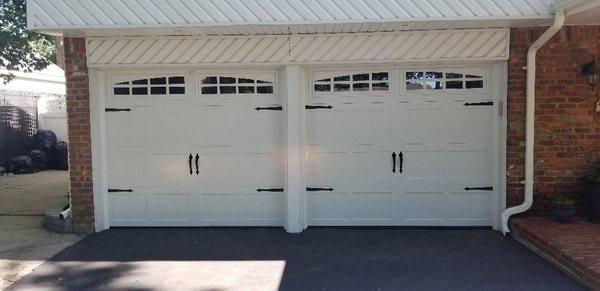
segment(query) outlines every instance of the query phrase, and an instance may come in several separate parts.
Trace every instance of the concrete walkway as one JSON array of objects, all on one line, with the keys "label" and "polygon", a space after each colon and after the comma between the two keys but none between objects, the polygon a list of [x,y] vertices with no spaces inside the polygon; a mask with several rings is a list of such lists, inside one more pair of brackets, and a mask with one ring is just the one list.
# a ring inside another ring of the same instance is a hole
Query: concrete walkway
[{"label": "concrete walkway", "polygon": [[55,289],[88,290],[92,289],[149,290],[390,290],[585,290],[580,285],[512,239],[490,230],[408,229],[366,229],[320,228],[309,229],[300,234],[288,234],[280,229],[195,229],[142,228],[138,229],[113,229],[90,236],[59,254],[27,276],[11,286],[8,290]]},{"label": "concrete walkway", "polygon": [[42,217],[0,216],[0,291],[25,275],[30,273],[37,267],[56,254],[80,240],[79,236],[73,235],[58,234],[42,228]]}]

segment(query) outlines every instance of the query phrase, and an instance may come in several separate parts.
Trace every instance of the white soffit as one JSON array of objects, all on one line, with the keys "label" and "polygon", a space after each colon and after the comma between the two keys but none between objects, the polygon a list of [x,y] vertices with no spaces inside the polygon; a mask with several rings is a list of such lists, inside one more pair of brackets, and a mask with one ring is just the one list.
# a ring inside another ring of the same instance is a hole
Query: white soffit
[{"label": "white soffit", "polygon": [[479,60],[508,60],[509,29],[481,29],[474,30],[400,32],[389,33],[317,35],[265,36],[250,36],[180,37],[176,36],[162,37],[92,38],[87,39],[88,62],[90,66],[151,65],[180,65],[244,64],[318,63],[379,62],[399,62]]},{"label": "white soffit", "polygon": [[[302,31],[302,26],[343,24],[381,23],[438,22],[454,21],[460,23],[472,21],[488,22],[505,27],[521,22],[551,19],[553,12],[552,6],[560,0],[317,0],[222,0],[216,1],[196,0],[28,0],[28,24],[30,29],[60,33],[68,33],[77,30],[86,35],[94,30],[122,28],[129,29],[209,27],[246,26],[254,27],[256,34],[268,34],[260,29],[264,26],[292,26]],[[486,24],[479,27],[493,27]],[[502,20],[506,22],[496,23]]]}]

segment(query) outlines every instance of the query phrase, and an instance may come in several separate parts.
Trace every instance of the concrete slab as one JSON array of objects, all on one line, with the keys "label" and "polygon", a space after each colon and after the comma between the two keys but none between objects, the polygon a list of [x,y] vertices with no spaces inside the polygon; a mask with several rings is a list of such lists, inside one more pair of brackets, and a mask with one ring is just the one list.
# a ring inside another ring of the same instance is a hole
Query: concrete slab
[{"label": "concrete slab", "polygon": [[43,218],[38,216],[0,216],[0,290],[2,290],[14,282],[32,271],[47,260],[67,247],[79,241],[81,238],[75,235],[67,235],[55,233],[42,228],[42,222]]}]

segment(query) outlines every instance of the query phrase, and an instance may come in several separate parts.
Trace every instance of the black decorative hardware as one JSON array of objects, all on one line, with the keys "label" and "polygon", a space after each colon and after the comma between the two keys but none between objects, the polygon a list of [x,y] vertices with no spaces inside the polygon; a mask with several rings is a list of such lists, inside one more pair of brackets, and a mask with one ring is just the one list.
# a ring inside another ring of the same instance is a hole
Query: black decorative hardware
[{"label": "black decorative hardware", "polygon": [[493,191],[493,187],[489,186],[491,187],[465,187],[464,190],[467,191],[473,191],[477,190],[488,191]]},{"label": "black decorative hardware", "polygon": [[392,154],[393,165],[392,169],[392,173],[395,173],[396,171],[396,155],[395,150]]},{"label": "black decorative hardware", "polygon": [[129,108],[105,108],[105,112],[129,112],[133,109]]},{"label": "black decorative hardware", "polygon": [[334,191],[334,189],[330,187],[331,188],[320,188],[312,187],[308,187],[307,186],[306,191],[310,192],[321,191]]},{"label": "black decorative hardware", "polygon": [[192,167],[192,163],[193,157],[191,153],[190,154],[188,158],[189,166],[189,172],[191,176],[193,173]]},{"label": "black decorative hardware", "polygon": [[110,188],[106,190],[110,193],[123,192],[129,192],[129,193],[133,192],[133,189],[118,189]]},{"label": "black decorative hardware", "polygon": [[305,105],[305,109],[331,109],[334,108],[330,105]]},{"label": "black decorative hardware", "polygon": [[484,102],[468,103],[469,102],[465,103],[464,102],[464,106],[493,106],[493,102],[489,101],[490,102]]},{"label": "black decorative hardware", "polygon": [[196,175],[197,174],[198,176],[199,172],[199,154],[197,153],[195,157]]},{"label": "black decorative hardware", "polygon": [[397,172],[402,173],[403,173],[403,166],[404,160],[404,156],[402,151],[400,151],[398,155],[399,161],[399,171]]},{"label": "black decorative hardware", "polygon": [[258,192],[283,192],[284,190],[284,188],[259,188],[255,190]]},{"label": "black decorative hardware", "polygon": [[265,110],[281,110],[284,108],[281,106],[273,106],[269,107],[257,107],[254,109],[258,111]]}]

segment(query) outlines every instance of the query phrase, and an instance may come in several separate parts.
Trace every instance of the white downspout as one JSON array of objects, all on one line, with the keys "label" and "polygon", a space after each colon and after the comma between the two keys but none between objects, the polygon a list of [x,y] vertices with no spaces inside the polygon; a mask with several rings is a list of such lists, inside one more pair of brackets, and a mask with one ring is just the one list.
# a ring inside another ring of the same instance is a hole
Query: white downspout
[{"label": "white downspout", "polygon": [[508,221],[510,216],[527,211],[533,205],[534,164],[534,136],[535,114],[535,91],[536,69],[536,56],[538,49],[542,46],[563,27],[565,19],[565,14],[564,10],[560,10],[555,13],[553,25],[548,29],[529,47],[527,57],[526,103],[526,126],[525,165],[525,178],[524,201],[522,204],[507,209],[501,214],[502,226],[502,231],[505,235],[510,232],[508,225]]}]

